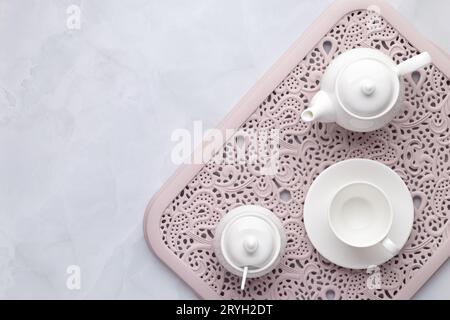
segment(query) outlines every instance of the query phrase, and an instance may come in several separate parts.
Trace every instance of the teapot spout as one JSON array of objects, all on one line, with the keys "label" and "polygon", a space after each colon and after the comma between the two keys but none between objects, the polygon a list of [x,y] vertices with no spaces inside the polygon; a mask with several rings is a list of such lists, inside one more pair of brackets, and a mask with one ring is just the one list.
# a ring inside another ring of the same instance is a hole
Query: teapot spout
[{"label": "teapot spout", "polygon": [[424,52],[411,58],[401,63],[396,66],[396,73],[400,76],[411,73],[419,69],[432,62],[431,56],[428,52]]},{"label": "teapot spout", "polygon": [[311,122],[315,121],[326,122],[335,122],[335,113],[334,106],[332,101],[327,93],[323,91],[319,91],[312,99],[311,102],[310,107],[302,112],[301,117],[304,122]]}]

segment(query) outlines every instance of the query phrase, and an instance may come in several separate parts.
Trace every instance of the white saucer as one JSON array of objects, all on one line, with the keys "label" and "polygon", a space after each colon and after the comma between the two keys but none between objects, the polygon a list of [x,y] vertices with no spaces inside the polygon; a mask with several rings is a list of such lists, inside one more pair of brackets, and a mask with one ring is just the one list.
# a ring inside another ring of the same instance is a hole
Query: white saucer
[{"label": "white saucer", "polygon": [[335,236],[328,223],[328,213],[327,209],[334,193],[342,186],[353,181],[366,181],[377,186],[385,192],[391,202],[394,213],[392,227],[387,236],[400,247],[404,246],[411,232],[414,218],[414,210],[412,198],[406,185],[396,173],[388,167],[376,161],[364,159],[350,159],[335,164],[323,171],[312,184],[305,199],[304,214],[304,222],[307,234],[314,247],[328,260],[340,266],[353,269],[364,269],[382,264],[393,257],[381,244],[366,248],[354,248],[342,242]]}]

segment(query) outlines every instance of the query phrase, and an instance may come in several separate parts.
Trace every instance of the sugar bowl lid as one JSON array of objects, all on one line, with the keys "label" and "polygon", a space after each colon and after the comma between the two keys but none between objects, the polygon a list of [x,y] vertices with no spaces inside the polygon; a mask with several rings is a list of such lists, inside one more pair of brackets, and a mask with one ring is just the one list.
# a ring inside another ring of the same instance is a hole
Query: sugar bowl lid
[{"label": "sugar bowl lid", "polygon": [[353,62],[346,66],[339,74],[336,83],[336,93],[341,106],[354,116],[362,118],[366,118],[377,117],[389,111],[397,100],[399,89],[399,81],[396,73],[392,66],[374,58],[368,57]]},{"label": "sugar bowl lid", "polygon": [[246,278],[259,277],[271,271],[278,263],[284,250],[286,240],[284,230],[278,218],[269,210],[260,206],[248,205],[244,205],[236,208],[227,213],[219,223],[216,229],[214,243],[216,255],[225,268],[232,273],[243,277],[241,288],[244,288]]}]

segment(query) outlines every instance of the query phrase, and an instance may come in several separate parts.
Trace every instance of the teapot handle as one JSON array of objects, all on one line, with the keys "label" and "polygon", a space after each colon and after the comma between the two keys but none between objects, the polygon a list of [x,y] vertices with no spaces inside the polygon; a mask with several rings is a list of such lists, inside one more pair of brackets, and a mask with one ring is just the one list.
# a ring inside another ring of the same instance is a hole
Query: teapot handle
[{"label": "teapot handle", "polygon": [[398,75],[401,76],[415,71],[430,63],[431,63],[432,60],[430,55],[428,52],[424,52],[411,58],[397,65],[395,70]]}]

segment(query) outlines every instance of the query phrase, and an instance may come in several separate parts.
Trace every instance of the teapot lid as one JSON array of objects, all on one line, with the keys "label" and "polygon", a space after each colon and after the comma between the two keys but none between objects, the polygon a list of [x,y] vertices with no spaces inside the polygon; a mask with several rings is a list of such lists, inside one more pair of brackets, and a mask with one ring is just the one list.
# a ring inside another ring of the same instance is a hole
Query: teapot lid
[{"label": "teapot lid", "polygon": [[246,205],[234,209],[227,213],[220,222],[216,230],[215,239],[216,253],[219,259],[229,271],[235,274],[242,275],[246,267],[247,277],[253,277],[260,276],[272,270],[278,262],[284,248],[285,242],[285,235],[279,219],[269,210],[262,207],[251,205]]},{"label": "teapot lid", "polygon": [[351,63],[341,71],[337,79],[336,86],[337,97],[341,105],[350,113],[357,117],[367,118],[379,116],[388,111],[397,100],[399,88],[399,81],[396,73],[394,69],[385,63],[373,58],[364,58]]}]

